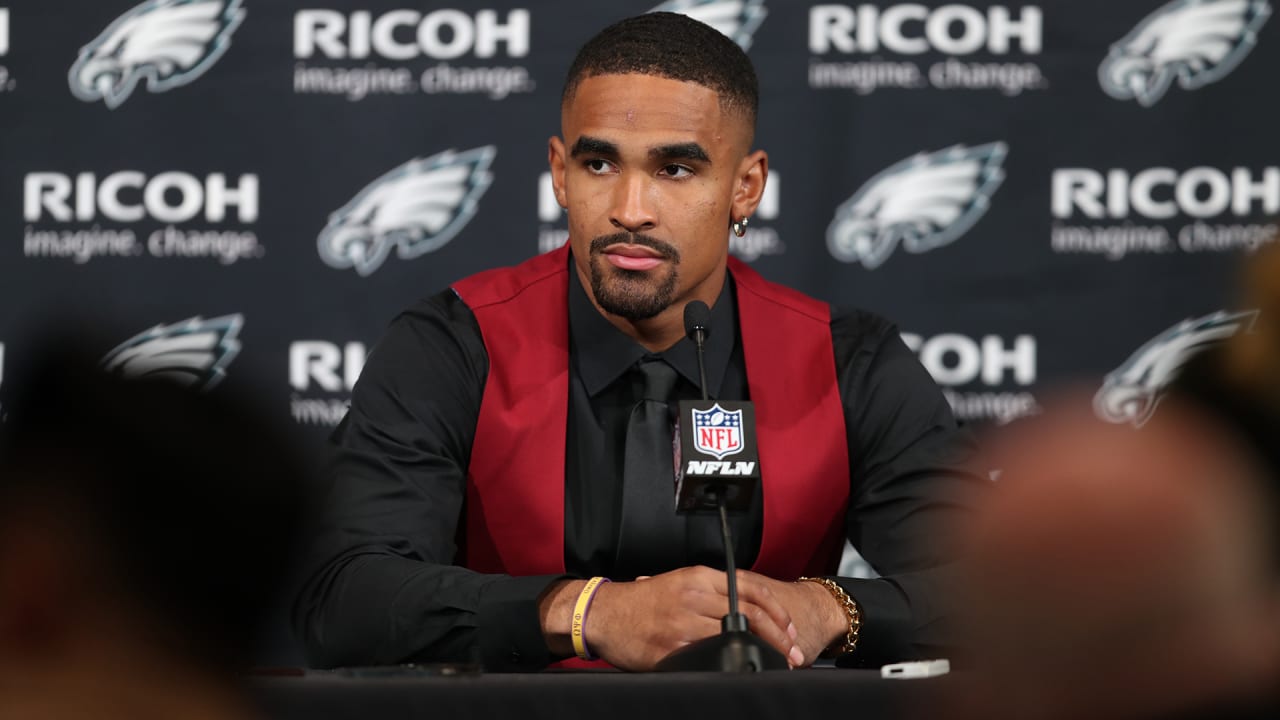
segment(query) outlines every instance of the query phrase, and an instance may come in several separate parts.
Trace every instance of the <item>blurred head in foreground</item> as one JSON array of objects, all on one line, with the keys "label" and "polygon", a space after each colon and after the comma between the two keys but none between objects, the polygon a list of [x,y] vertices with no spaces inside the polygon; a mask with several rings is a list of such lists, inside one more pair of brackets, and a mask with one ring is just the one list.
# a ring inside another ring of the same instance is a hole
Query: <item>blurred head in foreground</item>
[{"label": "blurred head in foreground", "polygon": [[285,578],[302,512],[304,474],[276,433],[228,398],[224,388],[207,396],[161,381],[126,381],[101,373],[89,356],[63,347],[41,356],[26,377],[6,377],[6,420],[0,430],[0,717],[147,716],[168,706],[169,717],[234,716],[230,678],[252,655],[260,623]]},{"label": "blurred head in foreground", "polygon": [[991,449],[1000,474],[999,489],[971,532],[973,565],[965,598],[967,643],[976,653],[975,713],[999,707],[1007,717],[1154,717],[1201,709],[1267,692],[1280,677],[1280,568],[1272,529],[1277,507],[1261,465],[1243,443],[1200,410],[1170,399],[1143,429],[1104,424],[1085,411],[1090,403],[1079,398],[995,439]]}]

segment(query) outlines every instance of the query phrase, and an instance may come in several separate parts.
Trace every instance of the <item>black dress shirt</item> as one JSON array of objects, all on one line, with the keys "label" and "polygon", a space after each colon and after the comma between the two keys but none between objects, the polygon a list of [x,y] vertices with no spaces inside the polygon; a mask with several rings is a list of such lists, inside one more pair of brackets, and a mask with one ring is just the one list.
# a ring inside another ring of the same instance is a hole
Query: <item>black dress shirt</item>
[{"label": "black dress shirt", "polygon": [[[310,576],[294,607],[294,623],[314,665],[324,666],[443,661],[477,662],[492,670],[538,669],[553,661],[541,633],[537,599],[559,576],[516,577],[478,573],[453,565],[471,447],[488,370],[488,356],[474,315],[451,289],[424,300],[400,315],[371,353],[353,393],[350,411],[333,436],[335,451],[329,509],[316,546]],[[849,444],[851,486],[846,536],[882,577],[877,579],[835,578],[861,605],[864,623],[857,657],[869,665],[936,653],[946,649],[945,615],[954,549],[946,528],[976,502],[986,483],[961,469],[973,450],[938,389],[888,323],[866,312],[834,315],[830,327]],[[610,576],[616,558],[624,440],[628,416],[641,395],[632,367],[651,354],[599,315],[571,269],[569,308],[570,353],[565,502],[565,560],[567,577]],[[722,399],[749,399],[731,279],[714,305],[705,358],[709,395]],[[724,566],[716,518],[690,516],[687,565]],[[685,339],[658,355],[681,374],[674,399],[700,397],[694,344]],[[758,493],[752,514],[733,519],[738,567],[750,567],[760,547],[762,507]]]}]

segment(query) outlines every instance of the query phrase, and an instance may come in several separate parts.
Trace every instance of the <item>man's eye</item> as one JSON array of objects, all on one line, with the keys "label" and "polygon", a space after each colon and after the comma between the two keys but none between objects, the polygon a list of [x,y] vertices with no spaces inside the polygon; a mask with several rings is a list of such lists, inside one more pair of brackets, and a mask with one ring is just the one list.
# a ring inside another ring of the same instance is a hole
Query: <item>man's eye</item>
[{"label": "man's eye", "polygon": [[680,178],[689,176],[693,173],[690,169],[684,166],[676,164],[672,164],[662,167],[662,173],[670,177]]},{"label": "man's eye", "polygon": [[585,166],[589,172],[596,174],[603,174],[607,173],[611,170],[612,166],[609,162],[601,159],[593,159],[585,161]]}]

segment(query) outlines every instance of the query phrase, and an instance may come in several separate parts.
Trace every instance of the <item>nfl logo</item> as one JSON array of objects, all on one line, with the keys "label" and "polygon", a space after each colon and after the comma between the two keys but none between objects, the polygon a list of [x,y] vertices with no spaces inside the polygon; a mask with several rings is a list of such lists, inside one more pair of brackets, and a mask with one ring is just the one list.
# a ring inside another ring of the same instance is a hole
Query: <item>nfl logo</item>
[{"label": "nfl logo", "polygon": [[743,437],[742,433],[743,411],[739,409],[731,412],[723,409],[717,403],[707,410],[692,410],[695,449],[702,453],[713,456],[718,460],[743,450]]}]

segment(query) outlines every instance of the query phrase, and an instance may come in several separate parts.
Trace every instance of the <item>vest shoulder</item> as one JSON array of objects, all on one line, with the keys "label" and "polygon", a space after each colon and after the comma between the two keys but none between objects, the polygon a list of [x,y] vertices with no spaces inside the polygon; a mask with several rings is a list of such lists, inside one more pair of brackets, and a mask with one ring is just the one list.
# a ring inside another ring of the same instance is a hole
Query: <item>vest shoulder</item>
[{"label": "vest shoulder", "polygon": [[[566,282],[568,267],[565,252],[555,251],[532,258],[514,266],[496,268],[482,271],[454,283],[452,288],[473,311],[487,306],[509,302],[532,288],[557,287]],[[555,283],[548,287],[547,282]]]},{"label": "vest shoulder", "polygon": [[825,324],[831,321],[831,310],[828,304],[790,287],[767,280],[752,268],[734,258],[730,258],[730,267],[732,271],[736,288],[739,294],[745,292],[804,318]]}]

